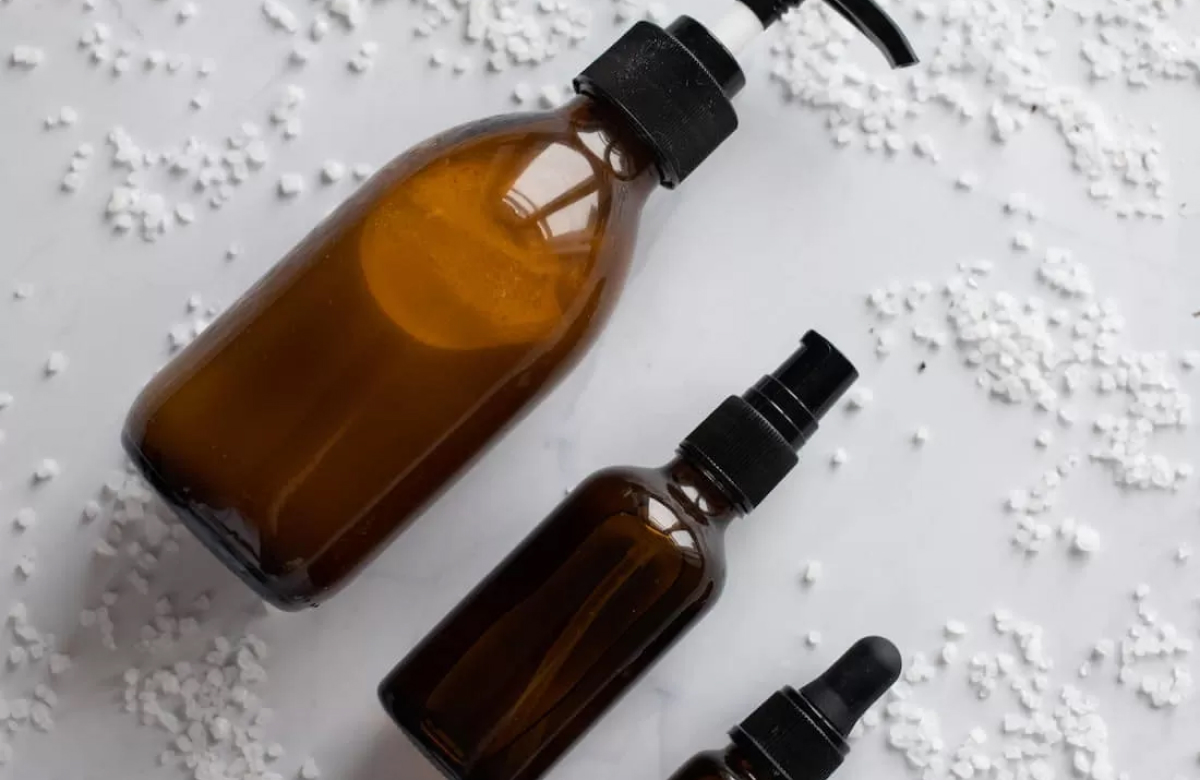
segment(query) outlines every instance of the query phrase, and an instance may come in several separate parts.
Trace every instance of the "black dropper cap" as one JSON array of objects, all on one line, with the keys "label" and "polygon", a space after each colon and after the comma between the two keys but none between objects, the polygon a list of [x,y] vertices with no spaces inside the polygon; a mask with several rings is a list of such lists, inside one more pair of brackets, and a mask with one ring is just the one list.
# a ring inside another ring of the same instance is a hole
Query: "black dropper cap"
[{"label": "black dropper cap", "polygon": [[729,733],[733,741],[762,780],[825,780],[839,767],[849,750],[847,739],[853,726],[899,677],[902,665],[899,652],[891,642],[881,637],[868,637],[858,641],[823,674],[797,691],[790,687],[782,688]]},{"label": "black dropper cap", "polygon": [[[738,120],[730,99],[745,85],[744,75],[735,57],[704,25],[684,15],[664,29],[646,21],[636,23],[573,81],[576,91],[610,107],[624,119],[654,154],[662,185],[670,189],[678,185],[737,128]],[[825,0],[831,7],[880,48],[894,67],[906,67],[918,59],[897,24],[872,0]],[[804,0],[742,0],[756,15],[765,28],[777,21],[786,10],[800,6]]]},{"label": "black dropper cap", "polygon": [[731,396],[702,422],[680,445],[680,453],[703,468],[745,512],[759,504],[798,462],[797,451],[816,431],[820,420],[859,376],[852,364],[827,340],[813,330],[803,336],[801,346],[775,372],[764,377],[741,397]]}]

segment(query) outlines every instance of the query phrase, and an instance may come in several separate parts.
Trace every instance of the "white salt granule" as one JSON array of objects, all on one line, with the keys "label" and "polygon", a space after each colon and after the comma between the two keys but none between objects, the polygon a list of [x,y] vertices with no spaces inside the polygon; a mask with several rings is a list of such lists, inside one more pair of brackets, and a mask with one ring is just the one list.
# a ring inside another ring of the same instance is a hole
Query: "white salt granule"
[{"label": "white salt granule", "polygon": [[810,586],[816,583],[821,577],[823,573],[823,565],[820,561],[814,560],[806,563],[802,577],[803,583]]},{"label": "white salt granule", "polygon": [[978,174],[972,171],[966,171],[959,175],[955,182],[956,188],[963,191],[970,192],[976,189],[979,183],[979,178]]},{"label": "white salt granule", "polygon": [[1085,555],[1089,555],[1099,550],[1100,546],[1100,537],[1098,532],[1090,526],[1081,523],[1075,530],[1072,540],[1072,549],[1077,553]]},{"label": "white salt granule", "polygon": [[944,633],[948,638],[957,639],[966,636],[968,632],[968,627],[963,621],[952,619],[946,621],[943,629]]},{"label": "white salt granule", "polygon": [[912,435],[913,444],[918,447],[922,446],[929,440],[930,434],[929,429],[923,425],[916,428]]},{"label": "white salt granule", "polygon": [[33,553],[27,553],[22,555],[15,567],[16,574],[23,579],[27,580],[32,577],[36,569],[36,561]]},{"label": "white salt granule", "polygon": [[68,367],[69,361],[66,355],[59,351],[54,351],[48,357],[44,366],[44,372],[47,377],[52,377],[64,371]]},{"label": "white salt granule", "polygon": [[305,189],[305,185],[303,177],[300,174],[292,173],[282,175],[278,181],[277,189],[280,196],[286,198],[291,198],[303,193]]},{"label": "white salt granule", "polygon": [[61,466],[54,458],[45,458],[38,463],[33,472],[33,478],[35,482],[40,483],[48,481],[59,475],[61,471]]},{"label": "white salt granule", "polygon": [[830,461],[832,467],[837,468],[847,463],[849,459],[849,455],[845,448],[838,447],[832,454]]},{"label": "white salt granule", "polygon": [[10,56],[10,65],[28,70],[38,67],[44,61],[44,53],[42,49],[34,46],[22,44],[14,47]]},{"label": "white salt granule", "polygon": [[15,515],[13,521],[14,528],[19,531],[24,531],[33,526],[36,521],[36,512],[31,508],[26,507],[18,510]]},{"label": "white salt granule", "polygon": [[806,633],[805,640],[806,644],[811,648],[819,646],[822,640],[822,635],[820,631],[815,630],[811,630]]},{"label": "white salt granule", "polygon": [[355,165],[352,170],[352,174],[355,179],[361,181],[367,179],[371,174],[374,168],[368,164],[361,163]]},{"label": "white salt granule", "polygon": [[874,397],[873,391],[869,388],[865,387],[858,387],[852,390],[847,400],[847,408],[851,410],[860,410],[866,407],[873,401]]},{"label": "white salt granule", "polygon": [[327,184],[333,184],[343,179],[346,173],[346,168],[344,164],[336,160],[329,160],[324,163],[321,170],[321,177],[323,182]]},{"label": "white salt granule", "polygon": [[305,759],[300,768],[298,774],[301,780],[318,780],[320,777],[320,771],[314,759],[310,757]]},{"label": "white salt granule", "polygon": [[527,103],[533,100],[535,96],[535,90],[531,85],[526,82],[520,82],[515,85],[512,94],[513,100],[518,103],[523,104]]},{"label": "white salt granule", "polygon": [[293,34],[298,28],[298,23],[294,12],[283,3],[278,0],[264,0],[262,10],[265,17],[274,27]]}]

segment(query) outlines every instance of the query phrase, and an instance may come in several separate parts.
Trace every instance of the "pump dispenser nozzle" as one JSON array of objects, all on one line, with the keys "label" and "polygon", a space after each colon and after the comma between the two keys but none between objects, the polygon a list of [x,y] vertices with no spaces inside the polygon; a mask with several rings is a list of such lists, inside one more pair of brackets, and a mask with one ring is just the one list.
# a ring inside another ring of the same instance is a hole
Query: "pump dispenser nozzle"
[{"label": "pump dispenser nozzle", "polygon": [[819,421],[859,376],[852,365],[830,342],[814,331],[810,331],[803,337],[801,346],[773,373],[765,376],[742,396],[729,397],[682,442],[680,452],[703,468],[747,511],[758,505],[798,462],[797,452],[816,430]]},{"label": "pump dispenser nozzle", "polygon": [[[747,44],[788,11],[806,0],[736,0],[714,26],[708,27],[684,15],[664,29],[646,21],[636,23],[573,81],[577,92],[607,106],[626,121],[653,153],[663,187],[675,188],[737,128],[738,120],[730,100],[746,82],[736,56]],[[918,60],[900,28],[873,0],[826,0],[834,10],[874,43],[896,68],[914,64]]]},{"label": "pump dispenser nozzle", "polygon": [[[898,68],[913,65],[918,61],[916,55],[900,27],[874,0],[824,0],[828,5],[875,45],[888,60],[892,67]],[[787,11],[802,5],[806,0],[739,0],[755,14],[764,30],[776,21]]]},{"label": "pump dispenser nozzle", "polygon": [[858,641],[822,675],[799,690],[786,687],[774,694],[729,734],[755,770],[754,776],[766,780],[825,780],[839,767],[848,751],[847,738],[855,723],[897,680],[901,670],[900,654],[892,643],[882,637],[868,637]]}]

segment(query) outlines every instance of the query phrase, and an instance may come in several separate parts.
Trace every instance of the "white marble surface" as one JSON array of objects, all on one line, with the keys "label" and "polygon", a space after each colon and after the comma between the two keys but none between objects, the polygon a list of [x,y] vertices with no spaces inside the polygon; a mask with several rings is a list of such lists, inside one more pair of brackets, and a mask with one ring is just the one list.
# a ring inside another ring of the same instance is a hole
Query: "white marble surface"
[{"label": "white marble surface", "polygon": [[[1099,528],[1104,548],[1088,563],[1072,560],[1059,545],[1029,561],[1013,552],[1003,498],[1069,450],[1089,447],[1088,402],[1075,429],[1060,428],[1031,410],[992,403],[977,389],[954,348],[926,357],[904,339],[887,360],[876,359],[863,294],[887,281],[944,280],[960,259],[995,259],[994,288],[1032,293],[1035,260],[1007,248],[1013,226],[999,206],[1011,190],[1025,190],[1046,204],[1046,218],[1031,228],[1039,244],[1067,245],[1090,265],[1100,297],[1117,297],[1128,320],[1127,343],[1138,350],[1200,348],[1200,227],[1187,214],[1154,224],[1121,221],[1089,200],[1058,136],[1042,123],[1004,149],[991,144],[984,129],[934,117],[924,124],[941,139],[943,165],[834,150],[818,115],[787,105],[767,78],[765,45],[756,54],[739,108],[743,129],[679,191],[655,196],[628,289],[600,343],[581,367],[341,596],[316,612],[252,617],[238,585],[194,545],[187,545],[158,588],[216,591],[217,622],[231,632],[248,623],[274,647],[266,698],[278,714],[270,730],[296,760],[311,753],[330,779],[433,778],[374,701],[376,681],[579,479],[602,465],[663,463],[683,434],[726,394],[740,391],[789,352],[804,329],[817,327],[855,358],[877,401],[861,414],[833,414],[786,485],[729,533],[729,585],[719,604],[556,769],[553,778],[657,780],[698,749],[723,745],[723,732],[780,684],[806,681],[860,634],[882,633],[911,653],[938,651],[944,620],[959,617],[972,627],[963,654],[1002,646],[987,628],[990,611],[1001,604],[1045,626],[1055,685],[1070,682],[1094,639],[1117,634],[1133,621],[1132,586],[1147,581],[1155,608],[1193,638],[1198,626],[1196,566],[1178,567],[1171,558],[1180,543],[1200,544],[1196,483],[1173,495],[1125,494],[1091,464],[1070,479],[1054,517],[1072,514]],[[120,712],[118,676],[131,657],[107,652],[75,628],[77,611],[95,603],[99,587],[90,549],[99,530],[79,525],[78,510],[120,461],[116,435],[126,406],[144,378],[166,358],[166,331],[183,320],[188,294],[228,303],[354,186],[315,183],[323,159],[378,163],[445,126],[514,107],[506,98],[517,78],[565,80],[608,42],[608,24],[599,22],[585,46],[532,74],[454,76],[426,68],[429,47],[410,37],[415,5],[376,3],[359,34],[332,34],[305,71],[287,70],[288,39],[266,26],[257,3],[207,0],[190,24],[176,25],[170,2],[100,0],[94,16],[112,23],[119,39],[215,58],[220,69],[208,80],[134,74],[118,80],[88,66],[75,43],[87,20],[76,1],[13,0],[0,4],[0,56],[26,41],[45,47],[47,61],[33,72],[0,71],[0,388],[17,399],[0,417],[0,522],[26,504],[37,508],[40,524],[3,545],[4,567],[36,546],[39,570],[28,584],[0,577],[4,600],[23,599],[41,626],[67,640],[77,666],[60,684],[56,731],[20,737],[8,776],[25,780],[176,777],[155,764],[163,739]],[[197,223],[154,244],[111,235],[102,223],[103,206],[116,177],[99,156],[74,197],[56,189],[72,149],[120,124],[146,144],[177,143],[192,133],[215,139],[264,114],[288,82],[306,86],[303,136],[274,148],[271,165],[219,213],[201,207]],[[1079,683],[1099,698],[1118,767],[1146,780],[1199,775],[1200,724],[1195,701],[1159,713],[1113,682],[1111,668]],[[1172,202],[1200,204],[1199,91],[1186,82],[1136,93],[1111,85],[1094,93],[1109,111],[1160,125],[1173,178]],[[1011,703],[973,699],[961,661],[917,694],[940,714],[947,743],[954,744],[976,723],[992,731]],[[855,751],[842,777],[901,777],[909,771],[875,733]],[[374,72],[352,77],[343,63],[366,37],[383,44]],[[274,182],[286,170],[309,176],[309,192],[289,203],[276,198]],[[1163,450],[1200,461],[1195,430],[1156,438]],[[41,118],[67,103],[83,115],[74,129],[43,132]],[[34,490],[27,475],[47,455],[62,462],[62,476]],[[47,381],[40,368],[53,349],[69,355],[69,370]],[[809,590],[798,584],[804,561],[824,560],[825,577]],[[119,609],[128,631],[151,606],[130,596]],[[957,193],[951,183],[965,169],[979,171],[979,192]],[[1032,438],[1045,426],[1058,434],[1048,454],[1035,451]],[[213,93],[210,107],[194,114],[186,103],[201,86]],[[7,286],[33,283],[30,300],[9,301]],[[919,453],[909,443],[918,423],[933,434]],[[840,445],[853,459],[835,472],[827,458]],[[1066,46],[1063,78],[1083,81]],[[27,681],[10,671],[1,677],[6,695]],[[246,247],[234,263],[222,258],[231,241]],[[802,636],[815,628],[825,641],[809,650]],[[851,55],[875,67],[865,44]],[[1197,30],[1197,16],[1184,13],[1176,21]],[[294,1],[303,20],[312,4]]]}]

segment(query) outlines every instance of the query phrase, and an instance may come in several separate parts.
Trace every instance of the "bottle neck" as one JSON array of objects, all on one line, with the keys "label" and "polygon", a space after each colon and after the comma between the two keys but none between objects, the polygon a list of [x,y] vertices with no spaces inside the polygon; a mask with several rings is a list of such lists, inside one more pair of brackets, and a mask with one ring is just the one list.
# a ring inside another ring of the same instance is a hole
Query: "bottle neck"
[{"label": "bottle neck", "polygon": [[682,504],[690,509],[694,519],[722,529],[731,521],[744,515],[737,502],[701,465],[692,461],[685,454],[679,454],[662,469],[669,479],[671,491]]},{"label": "bottle neck", "polygon": [[757,772],[740,747],[735,744],[729,744],[724,752],[723,762],[729,772],[730,777],[742,780],[768,780],[766,777]]},{"label": "bottle neck", "polygon": [[643,200],[656,188],[659,180],[653,154],[648,146],[628,124],[627,120],[618,112],[583,95],[572,98],[557,109],[568,121],[580,143],[613,178],[625,184],[630,194]]}]

